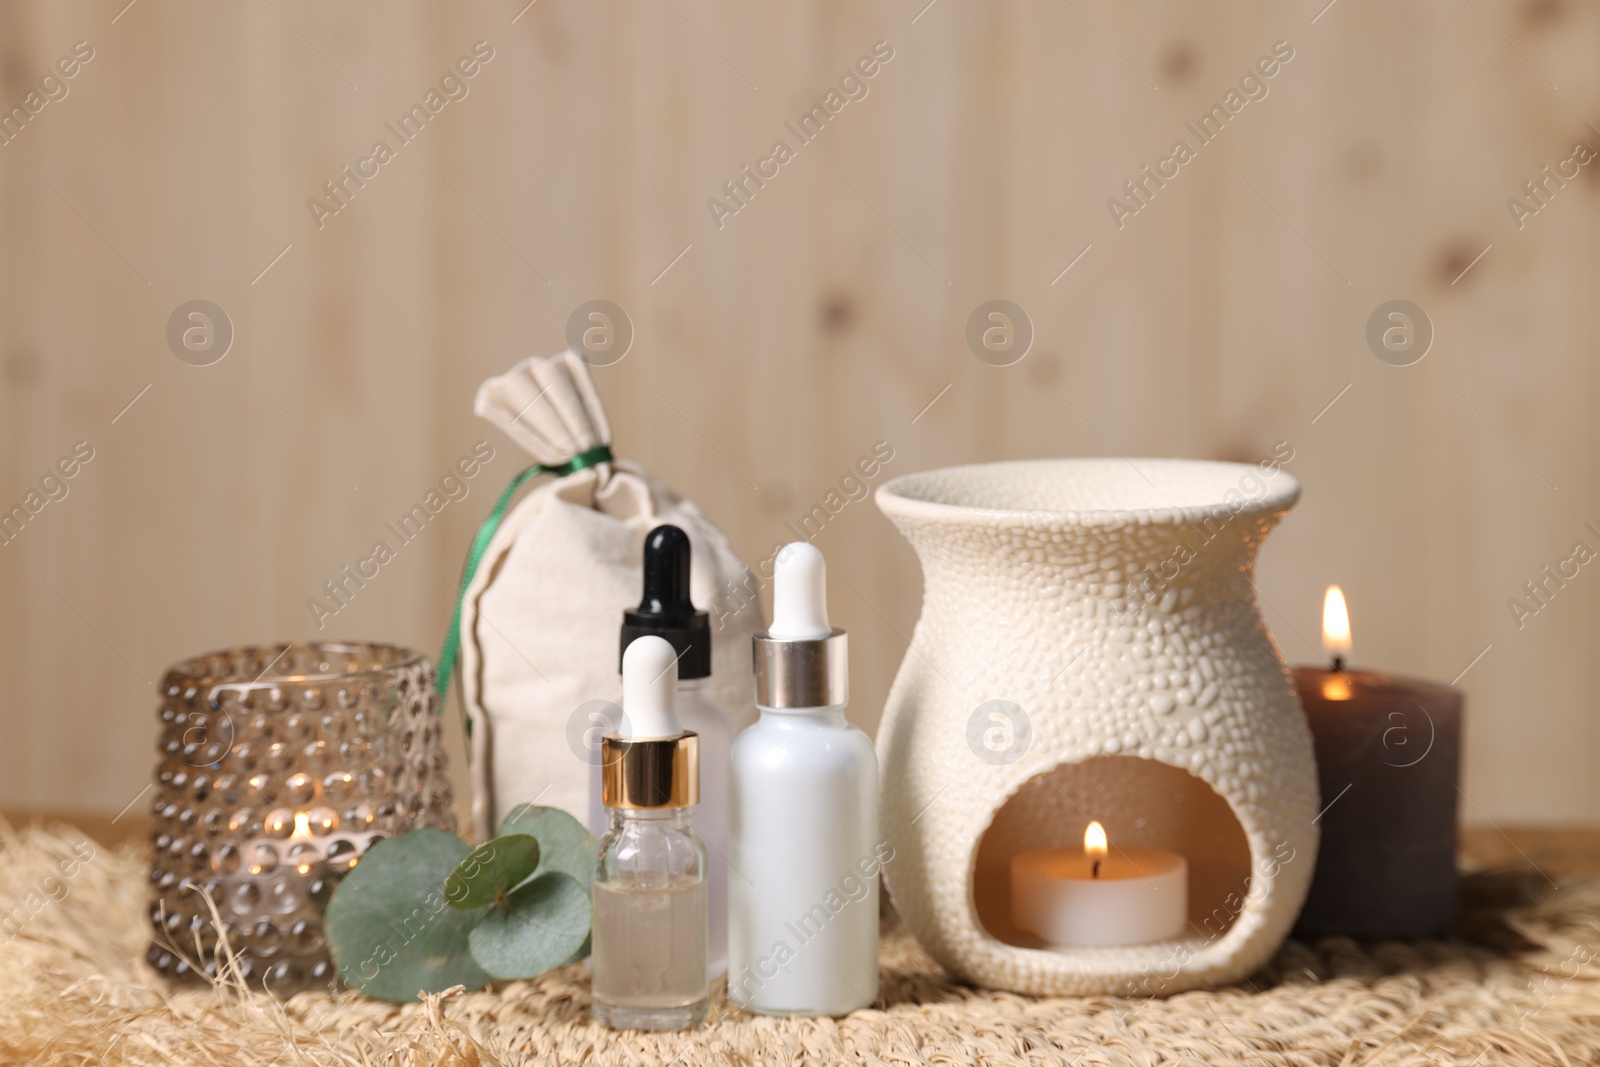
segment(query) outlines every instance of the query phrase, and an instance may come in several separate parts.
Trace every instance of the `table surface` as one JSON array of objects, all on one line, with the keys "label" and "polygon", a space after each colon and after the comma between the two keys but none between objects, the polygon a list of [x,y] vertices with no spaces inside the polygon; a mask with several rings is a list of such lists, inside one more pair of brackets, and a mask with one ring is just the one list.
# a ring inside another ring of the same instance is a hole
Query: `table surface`
[{"label": "table surface", "polygon": [[[1463,866],[1469,869],[1496,869],[1531,867],[1553,875],[1600,871],[1600,826],[1482,826],[1463,829],[1461,841]],[[75,826],[97,842],[112,847],[143,841],[148,835],[152,819],[145,815],[130,813],[117,817],[59,812],[5,810],[0,815],[14,827],[42,823],[64,823]]]}]

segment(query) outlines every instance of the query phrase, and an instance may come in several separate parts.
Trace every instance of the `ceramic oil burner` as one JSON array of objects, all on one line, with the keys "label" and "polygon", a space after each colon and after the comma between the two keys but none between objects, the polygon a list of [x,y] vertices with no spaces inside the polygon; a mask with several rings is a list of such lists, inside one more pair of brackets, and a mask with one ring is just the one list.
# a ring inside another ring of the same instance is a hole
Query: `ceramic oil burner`
[{"label": "ceramic oil burner", "polygon": [[[1251,578],[1259,545],[1298,497],[1299,483],[1272,461],[1256,465],[1177,460],[1082,459],[1011,462],[939,470],[901,477],[879,488],[876,501],[916,549],[925,580],[923,610],[889,697],[876,741],[882,770],[881,827],[896,857],[884,870],[895,906],[926,949],[950,971],[980,985],[1032,994],[1161,995],[1238,980],[1266,961],[1294,925],[1316,861],[1318,784],[1311,739],[1282,658],[1257,609]],[[1187,860],[1187,929],[1172,941],[1104,946],[1049,944],[1012,921],[1011,861],[1018,853],[1050,848],[1083,856],[1090,822],[1102,824],[1111,852],[1161,849]]]}]

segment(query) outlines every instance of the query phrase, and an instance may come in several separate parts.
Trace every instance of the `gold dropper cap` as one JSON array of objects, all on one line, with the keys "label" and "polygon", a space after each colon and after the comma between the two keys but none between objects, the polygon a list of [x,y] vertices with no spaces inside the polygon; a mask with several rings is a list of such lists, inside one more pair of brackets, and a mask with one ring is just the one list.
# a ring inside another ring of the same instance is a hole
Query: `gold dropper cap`
[{"label": "gold dropper cap", "polygon": [[678,809],[697,806],[699,802],[699,773],[698,734],[687,731],[673,738],[629,740],[610,733],[602,737],[602,797],[607,808],[633,810]]},{"label": "gold dropper cap", "polygon": [[698,735],[683,729],[675,711],[678,654],[671,644],[658,635],[641,635],[629,643],[623,653],[623,715],[616,731],[602,736],[602,800],[607,808],[636,810],[679,809],[699,804],[699,776]]}]

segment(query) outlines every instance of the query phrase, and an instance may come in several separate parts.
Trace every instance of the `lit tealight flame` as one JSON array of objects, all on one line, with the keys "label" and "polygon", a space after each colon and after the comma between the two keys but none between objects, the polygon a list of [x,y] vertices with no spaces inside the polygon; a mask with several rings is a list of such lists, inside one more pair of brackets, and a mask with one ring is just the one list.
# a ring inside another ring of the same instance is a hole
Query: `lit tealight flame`
[{"label": "lit tealight flame", "polygon": [[1101,865],[1108,852],[1108,839],[1104,827],[1097,821],[1091,821],[1086,828],[1084,836],[1084,850],[1091,862],[1091,878],[1098,878]]},{"label": "lit tealight flame", "polygon": [[[295,814],[294,820],[295,824],[290,840],[300,839],[304,840],[312,838],[309,813],[301,811]],[[298,872],[303,876],[309,874],[312,864],[302,862],[296,865]],[[299,848],[308,846],[296,846]]]},{"label": "lit tealight flame", "polygon": [[1339,585],[1330,585],[1326,590],[1323,614],[1323,648],[1331,662],[1331,673],[1324,678],[1321,688],[1324,698],[1333,701],[1349,700],[1352,694],[1349,682],[1343,673],[1344,660],[1351,650],[1351,630],[1347,604]]}]

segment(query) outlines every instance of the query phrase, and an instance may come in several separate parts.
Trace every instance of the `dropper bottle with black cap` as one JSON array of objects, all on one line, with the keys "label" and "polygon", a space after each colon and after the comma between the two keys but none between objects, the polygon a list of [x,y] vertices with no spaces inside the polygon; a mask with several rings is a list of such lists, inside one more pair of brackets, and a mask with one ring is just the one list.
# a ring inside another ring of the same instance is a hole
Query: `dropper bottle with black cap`
[{"label": "dropper bottle with black cap", "polygon": [[[691,544],[687,533],[674,525],[660,525],[647,534],[643,550],[643,595],[637,608],[625,611],[621,629],[620,654],[641,636],[656,636],[668,641],[677,657],[676,710],[684,728],[699,735],[700,803],[692,819],[694,827],[707,842],[710,927],[710,972],[713,978],[726,972],[728,809],[728,765],[733,732],[727,715],[708,699],[706,689],[712,672],[711,631],[707,611],[695,609],[691,596]],[[605,826],[604,814],[597,810],[598,826]],[[593,792],[597,799],[601,793],[598,784]]]}]

